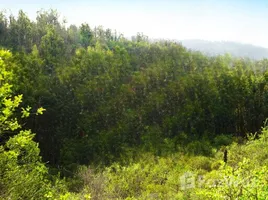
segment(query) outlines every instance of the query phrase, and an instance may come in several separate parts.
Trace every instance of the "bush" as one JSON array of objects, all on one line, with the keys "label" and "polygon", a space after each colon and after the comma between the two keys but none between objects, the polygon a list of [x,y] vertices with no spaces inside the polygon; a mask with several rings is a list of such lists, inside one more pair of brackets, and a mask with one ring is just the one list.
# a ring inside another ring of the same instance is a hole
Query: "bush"
[{"label": "bush", "polygon": [[212,154],[212,147],[208,141],[192,141],[194,142],[190,142],[186,147],[186,152],[191,155],[198,155],[211,156]]},{"label": "bush", "polygon": [[231,135],[227,135],[221,134],[222,135],[217,135],[214,139],[213,144],[214,142],[215,147],[220,148],[218,147],[230,145],[233,141],[233,139]]}]

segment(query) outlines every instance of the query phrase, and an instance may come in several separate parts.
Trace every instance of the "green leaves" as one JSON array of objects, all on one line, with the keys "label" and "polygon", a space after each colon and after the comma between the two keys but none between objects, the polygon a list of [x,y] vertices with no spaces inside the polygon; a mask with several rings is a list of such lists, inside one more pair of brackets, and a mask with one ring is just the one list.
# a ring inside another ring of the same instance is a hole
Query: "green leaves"
[{"label": "green leaves", "polygon": [[[52,182],[48,180],[48,170],[45,165],[41,162],[40,151],[37,144],[33,139],[35,135],[29,130],[21,131],[17,134],[14,135],[14,131],[22,127],[15,116],[15,112],[22,102],[22,95],[13,96],[10,83],[12,75],[12,71],[8,68],[9,60],[12,57],[10,53],[2,50],[0,50],[1,59],[0,66],[0,112],[0,137],[1,141],[0,150],[0,185],[1,189],[0,198],[3,199],[44,199],[46,194],[50,194],[51,198],[55,199],[58,197],[63,200],[58,193],[60,189],[63,197],[65,194],[65,188],[60,181],[54,185],[54,189],[51,185]],[[22,108],[21,115],[22,113],[22,118],[26,118],[30,116],[31,108],[32,107],[28,106],[26,108]],[[41,107],[37,109],[35,114],[38,115],[42,114],[46,110]],[[11,130],[14,136],[9,138],[7,135],[2,135]],[[5,140],[1,139],[5,137]]]},{"label": "green leaves", "polygon": [[27,108],[22,108],[22,112],[21,110],[22,114],[22,118],[26,118],[30,116],[30,112],[31,108],[29,105]]},{"label": "green leaves", "polygon": [[[43,175],[47,172],[45,167],[40,171],[42,165],[40,161],[38,145],[33,140],[34,135],[29,131],[20,131],[20,133],[9,139],[4,146],[0,146],[0,184],[2,187],[1,197],[6,198],[19,199],[17,197],[30,199],[34,197],[35,192],[36,198],[43,189],[39,188],[43,183]],[[19,95],[12,97],[12,92],[11,87],[9,84],[10,79],[6,79],[7,75],[12,76],[11,71],[8,74],[7,59],[11,58],[11,53],[0,50],[2,61],[0,64],[1,83],[5,82],[5,84],[0,84],[1,97],[0,100],[0,137],[8,130],[14,131],[22,127],[18,122],[16,117],[13,116],[16,109],[18,108],[22,101],[22,95]],[[31,107],[22,108],[22,117],[28,117]],[[36,188],[32,188],[34,183]],[[39,169],[36,172],[35,169]]]},{"label": "green leaves", "polygon": [[91,44],[93,37],[93,33],[90,28],[88,24],[82,24],[80,28],[80,42],[82,46],[82,47],[86,48]]},{"label": "green leaves", "polygon": [[46,68],[46,70],[48,74],[52,74],[55,72],[55,68],[58,63],[63,60],[64,50],[65,49],[64,42],[63,38],[56,32],[55,28],[51,27],[48,27],[47,34],[42,37],[40,47],[40,53],[41,57],[45,60]]},{"label": "green leaves", "polygon": [[21,127],[18,123],[16,118],[11,118],[16,108],[18,108],[20,104],[22,101],[22,95],[18,95],[13,97],[11,97],[12,87],[10,83],[12,80],[12,73],[11,69],[8,69],[8,65],[10,62],[11,57],[11,53],[7,51],[1,50],[0,51],[0,58],[1,56],[0,65],[0,132],[2,135],[3,131],[11,130],[13,131]]},{"label": "green leaves", "polygon": [[37,109],[36,115],[42,115],[44,111],[45,111],[47,110],[41,107]]}]

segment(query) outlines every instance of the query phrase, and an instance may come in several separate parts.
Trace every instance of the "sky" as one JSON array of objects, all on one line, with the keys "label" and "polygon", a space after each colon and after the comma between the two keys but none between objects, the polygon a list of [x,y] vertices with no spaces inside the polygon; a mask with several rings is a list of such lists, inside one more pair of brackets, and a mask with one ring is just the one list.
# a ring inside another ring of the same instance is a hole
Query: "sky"
[{"label": "sky", "polygon": [[57,9],[61,16],[67,19],[68,24],[74,24],[78,26],[82,23],[86,22],[92,27],[101,25],[105,28],[115,29],[126,37],[130,37],[137,34],[137,32],[141,32],[150,38],[159,39],[183,40],[188,39],[199,39],[213,41],[230,41],[256,45],[268,48],[268,0],[161,0],[134,0],[130,1],[126,0],[115,0],[111,1],[105,0],[18,0],[0,0],[0,10],[6,9],[16,15],[20,8],[27,13],[30,18],[34,20],[36,16],[36,12],[41,9]]}]

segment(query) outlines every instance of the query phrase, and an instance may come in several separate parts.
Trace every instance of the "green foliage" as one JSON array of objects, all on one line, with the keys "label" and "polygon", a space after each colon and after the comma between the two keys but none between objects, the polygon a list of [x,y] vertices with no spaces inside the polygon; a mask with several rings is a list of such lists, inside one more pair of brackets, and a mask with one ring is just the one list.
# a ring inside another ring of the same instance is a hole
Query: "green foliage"
[{"label": "green foliage", "polygon": [[[1,173],[1,195],[3,198],[20,199],[39,199],[43,198],[45,194],[49,191],[49,186],[48,181],[44,178],[47,174],[47,170],[44,164],[42,164],[39,155],[39,150],[37,144],[32,140],[34,136],[30,131],[21,131],[19,134],[9,139],[5,146],[1,148],[0,159]],[[7,149],[9,150],[4,150],[4,148]]]},{"label": "green foliage", "polygon": [[80,37],[81,45],[85,48],[87,48],[90,44],[92,40],[93,36],[93,34],[88,24],[82,24],[80,28]]},{"label": "green foliage", "polygon": [[[54,199],[60,196],[57,191],[65,192],[64,185],[57,180],[52,188],[52,183],[48,178],[48,170],[44,163],[41,162],[41,158],[39,155],[40,151],[37,143],[33,141],[35,135],[31,133],[31,131],[22,130],[17,134],[14,135],[15,131],[16,131],[22,127],[18,122],[17,118],[13,114],[20,105],[22,101],[22,95],[12,96],[12,86],[10,85],[12,74],[10,67],[12,66],[9,61],[12,57],[11,53],[0,49],[0,75],[1,79],[0,86],[1,95],[0,104],[0,136],[1,140],[0,151],[0,199],[46,199],[48,193]],[[30,113],[31,107],[22,108],[22,117],[29,117]],[[8,138],[6,135],[10,134],[10,130],[14,136],[5,141],[1,138]],[[36,114],[41,114],[45,109],[39,107]]]},{"label": "green foliage", "polygon": [[45,63],[47,68],[47,72],[50,73],[54,73],[54,68],[55,66],[59,61],[60,58],[61,60],[64,52],[64,41],[58,34],[55,30],[54,28],[50,27],[45,35],[42,37],[40,47],[40,52],[41,56],[45,59]]},{"label": "green foliage", "polygon": [[262,143],[267,146],[267,140],[262,138],[267,138],[267,128],[263,128],[260,139],[251,141],[247,144],[233,144],[227,147],[230,154],[229,158],[230,162],[224,163],[222,157],[218,157],[224,153],[218,152],[215,157],[195,156],[188,156],[178,153],[164,157],[160,157],[149,154],[140,154],[140,158],[134,162],[127,165],[121,165],[115,163],[101,171],[97,171],[89,167],[81,167],[76,176],[77,184],[80,188],[81,192],[86,189],[91,193],[93,199],[197,199],[266,199],[268,191],[267,184],[267,166],[266,162],[267,158],[251,156],[250,153],[256,151],[267,152],[267,149],[263,149]]},{"label": "green foliage", "polygon": [[256,167],[249,159],[245,159],[241,162],[239,162],[237,167],[233,168],[229,166],[222,167],[221,169],[216,172],[212,172],[205,176],[209,179],[204,179],[203,187],[197,189],[194,194],[192,198],[201,199],[264,199],[268,196],[267,179],[267,166]]},{"label": "green foliage", "polygon": [[[242,197],[234,187],[220,189],[213,193],[206,188],[199,193],[195,190],[181,190],[177,180],[187,171],[192,170],[194,176],[205,175],[219,178],[222,174],[239,180],[241,175],[249,176],[250,170],[244,171],[242,165],[248,166],[254,175],[258,170],[265,173],[264,164],[268,164],[267,157],[267,128],[260,129],[268,113],[268,84],[267,60],[253,61],[247,59],[233,58],[229,55],[209,57],[197,52],[189,51],[181,45],[171,41],[161,41],[151,42],[146,35],[138,33],[131,41],[114,31],[99,26],[92,29],[86,22],[79,27],[73,25],[66,27],[66,21],[59,21],[59,15],[56,10],[41,11],[37,13],[36,21],[31,21],[23,11],[19,11],[18,18],[0,13],[0,41],[4,48],[12,49],[14,57],[10,52],[0,50],[0,132],[1,158],[8,160],[0,165],[6,170],[9,162],[12,169],[9,174],[3,170],[3,195],[16,198],[20,195],[28,195],[29,200],[36,195],[52,199],[82,199],[90,198],[89,193],[93,198],[166,199],[199,199],[198,195],[215,195],[215,199],[233,194],[232,198]],[[59,170],[62,176],[68,177],[70,192],[66,192],[65,184],[54,177],[52,183],[47,179],[48,171],[40,159],[37,143],[33,142],[33,135],[28,131],[21,131],[22,128],[31,130],[36,133],[34,141],[38,142],[43,160],[55,170]],[[103,173],[82,169],[77,179],[69,181],[79,164],[105,167]],[[29,177],[24,180],[28,187],[22,188],[13,181],[22,182],[22,174],[29,171]],[[222,168],[223,154],[222,150],[228,150],[228,163]],[[264,183],[263,175],[255,175],[260,183]],[[240,187],[244,194],[251,189]],[[254,165],[243,160],[250,157]],[[83,189],[78,187],[82,177]],[[229,175],[231,169],[238,172]],[[138,158],[150,154],[142,160]],[[41,189],[35,187],[44,184]],[[265,194],[265,187],[260,189]]]},{"label": "green foliage", "polygon": [[212,154],[212,147],[209,143],[208,141],[193,141],[188,144],[186,148],[186,152],[193,155],[197,155],[199,154],[209,156]]},{"label": "green foliage", "polygon": [[213,142],[216,147],[226,146],[231,144],[233,141],[233,140],[232,136],[228,135],[220,134],[222,135],[218,135],[215,137]]},{"label": "green foliage", "polygon": [[7,51],[0,50],[0,103],[0,131],[0,135],[2,138],[3,131],[14,130],[15,130],[21,127],[18,123],[16,119],[11,118],[15,109],[19,106],[22,100],[22,95],[18,95],[13,97],[11,96],[12,88],[12,84],[11,86],[10,82],[12,79],[13,75],[9,65],[11,62],[11,53]]},{"label": "green foliage", "polygon": [[[5,47],[11,48],[14,52],[13,60],[16,64],[11,67],[15,74],[12,80],[13,90],[23,95],[24,99],[22,113],[26,127],[37,133],[37,140],[40,144],[41,153],[45,161],[49,161],[51,165],[87,164],[91,163],[110,164],[115,161],[128,160],[127,155],[132,155],[137,149],[152,152],[156,155],[165,155],[179,151],[186,151],[190,154],[212,155],[219,147],[229,145],[234,138],[244,138],[248,132],[254,133],[259,131],[262,124],[268,114],[267,60],[253,61],[246,59],[234,58],[229,55],[210,57],[206,56],[201,53],[189,51],[179,44],[169,41],[149,42],[148,36],[138,33],[131,41],[109,29],[104,29],[100,26],[92,28],[86,23],[78,27],[72,25],[67,27],[65,22],[59,20],[60,16],[55,10],[40,10],[37,15],[36,21],[29,20],[25,13],[20,11],[18,17],[1,15],[4,36],[0,38]],[[28,116],[27,105],[32,105],[32,109],[42,114],[42,109],[36,110],[43,106],[47,109],[43,116],[37,117],[32,115]],[[8,91],[7,84],[4,90]]]}]

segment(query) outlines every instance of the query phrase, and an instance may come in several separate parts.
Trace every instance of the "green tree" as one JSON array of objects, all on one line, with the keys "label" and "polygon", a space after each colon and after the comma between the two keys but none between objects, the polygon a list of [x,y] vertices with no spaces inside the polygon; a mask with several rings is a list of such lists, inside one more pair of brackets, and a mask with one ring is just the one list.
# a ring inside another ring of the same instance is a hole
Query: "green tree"
[{"label": "green tree", "polygon": [[88,24],[82,24],[79,29],[80,33],[80,42],[82,46],[82,47],[86,48],[91,44],[93,36],[93,34]]},{"label": "green tree", "polygon": [[55,71],[58,64],[63,61],[64,57],[64,51],[65,45],[64,47],[64,42],[63,38],[59,35],[53,27],[49,27],[47,31],[46,35],[43,36],[41,40],[40,50],[40,54],[43,59],[45,60],[46,67],[46,72],[49,74],[55,74]]},{"label": "green tree", "polygon": [[[20,130],[22,128],[14,114],[15,111],[19,106],[22,100],[22,95],[12,96],[12,85],[9,84],[13,77],[12,72],[12,65],[11,61],[12,57],[11,53],[0,49],[0,136],[1,140],[0,153],[0,189],[1,187],[0,197],[6,199],[43,199],[49,191],[50,187],[49,183],[46,177],[48,173],[47,169],[41,161],[39,154],[38,144],[33,141],[34,134],[30,131]],[[30,107],[22,110],[22,117],[27,117],[30,113]],[[8,141],[3,143],[3,138],[8,134],[12,133],[19,133],[14,136],[9,137]],[[45,110],[41,108],[37,110],[37,114],[41,114]]]}]

